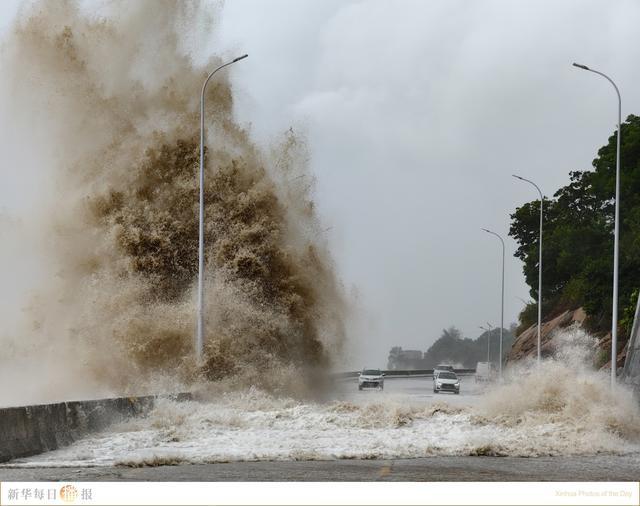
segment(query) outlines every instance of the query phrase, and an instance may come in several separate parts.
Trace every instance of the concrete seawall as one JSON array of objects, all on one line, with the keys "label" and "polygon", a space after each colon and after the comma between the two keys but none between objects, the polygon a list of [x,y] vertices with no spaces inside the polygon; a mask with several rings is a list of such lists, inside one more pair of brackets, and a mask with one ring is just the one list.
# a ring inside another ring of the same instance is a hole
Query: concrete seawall
[{"label": "concrete seawall", "polygon": [[[104,429],[110,424],[128,417],[144,415],[152,409],[158,396],[145,396],[82,401],[77,401],[0,409],[0,462],[5,462],[15,458],[30,456],[56,449],[69,444],[87,434]],[[192,395],[186,393],[167,397],[179,400],[190,400]]]}]

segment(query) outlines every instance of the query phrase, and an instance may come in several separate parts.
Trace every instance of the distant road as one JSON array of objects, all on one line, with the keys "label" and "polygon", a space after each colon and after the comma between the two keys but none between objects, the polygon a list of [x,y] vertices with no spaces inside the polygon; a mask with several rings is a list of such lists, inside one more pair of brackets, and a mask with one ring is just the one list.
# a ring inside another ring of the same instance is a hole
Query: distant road
[{"label": "distant road", "polygon": [[[433,377],[433,369],[423,369],[421,370],[381,370],[388,377],[419,377],[423,376]],[[360,371],[349,371],[345,372],[333,373],[332,376],[336,378],[356,378],[360,373]],[[474,369],[457,369],[453,370],[459,375],[470,375],[475,374],[476,370]]]},{"label": "distant road", "polygon": [[382,400],[386,397],[401,396],[407,396],[412,402],[428,404],[441,399],[449,404],[459,406],[473,406],[479,401],[480,395],[485,387],[482,383],[476,383],[473,376],[460,375],[461,386],[459,395],[447,392],[437,394],[433,392],[433,381],[431,377],[416,376],[410,377],[389,377],[385,379],[384,391],[368,390],[358,391],[356,378],[341,380],[341,384],[336,396],[340,399],[356,403],[378,399]]},{"label": "distant road", "polygon": [[503,457],[435,457],[414,459],[380,460],[293,461],[279,462],[239,462],[215,464],[170,466],[135,468],[117,467],[69,468],[0,468],[0,481],[341,481],[637,481],[640,474],[640,457],[618,456],[596,456],[592,457],[549,457],[527,458]]}]

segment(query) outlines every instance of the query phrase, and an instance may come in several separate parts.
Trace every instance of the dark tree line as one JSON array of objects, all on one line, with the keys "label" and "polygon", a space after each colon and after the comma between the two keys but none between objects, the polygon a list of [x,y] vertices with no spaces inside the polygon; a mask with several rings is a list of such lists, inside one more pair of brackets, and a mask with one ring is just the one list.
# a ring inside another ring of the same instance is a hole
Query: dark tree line
[{"label": "dark tree line", "polygon": [[[485,332],[476,339],[465,338],[455,326],[443,330],[441,337],[424,353],[425,368],[431,368],[442,363],[461,364],[465,368],[474,368],[478,362],[487,362],[487,339],[490,335],[490,353],[491,361],[497,363],[499,355],[499,338],[500,332],[497,327],[490,332]],[[503,333],[503,357],[508,354],[514,339],[513,333],[504,328]]]}]

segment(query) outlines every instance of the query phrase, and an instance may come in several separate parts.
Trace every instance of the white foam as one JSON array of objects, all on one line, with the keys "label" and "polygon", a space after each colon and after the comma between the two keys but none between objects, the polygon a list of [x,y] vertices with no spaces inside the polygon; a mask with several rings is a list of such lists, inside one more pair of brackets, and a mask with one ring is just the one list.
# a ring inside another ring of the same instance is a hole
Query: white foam
[{"label": "white foam", "polygon": [[[605,419],[582,417],[570,420],[532,416],[519,419],[503,415],[489,418],[484,409],[452,406],[445,402],[410,405],[403,398],[392,396],[382,397],[379,402],[365,401],[361,403],[335,401],[327,404],[301,403],[288,399],[273,398],[255,389],[235,398],[228,396],[209,403],[162,401],[148,418],[128,421],[113,428],[110,432],[87,438],[70,447],[24,460],[22,466],[47,466],[156,465],[187,462],[194,463],[258,460],[314,460],[356,458],[407,458],[440,455],[509,455],[514,456],[620,454],[640,452],[640,441],[637,437],[621,434]],[[602,422],[589,430],[582,423]]]}]

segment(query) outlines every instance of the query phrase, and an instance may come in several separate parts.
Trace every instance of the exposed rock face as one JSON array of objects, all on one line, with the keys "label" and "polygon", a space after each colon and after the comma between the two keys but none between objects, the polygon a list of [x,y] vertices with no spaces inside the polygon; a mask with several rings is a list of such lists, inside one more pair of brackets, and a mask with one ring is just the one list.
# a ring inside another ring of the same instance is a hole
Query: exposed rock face
[{"label": "exposed rock face", "polygon": [[[564,328],[576,323],[582,324],[586,318],[586,314],[582,308],[577,308],[579,309],[567,311],[549,321],[543,322],[541,336],[541,353],[543,357],[549,356],[553,354],[554,348],[552,337],[556,330]],[[531,357],[535,358],[537,355],[537,324],[534,324],[525,331],[516,337],[506,361],[513,362],[521,360],[527,357]]]},{"label": "exposed rock face", "polygon": [[[619,331],[618,336],[618,352],[616,361],[618,370],[619,369],[624,367],[627,352],[628,342],[620,349],[620,341],[621,337]],[[611,333],[609,332],[599,341],[598,346],[600,350],[605,350],[610,353],[611,345]],[[610,369],[611,365],[611,360],[608,360],[600,369]]]},{"label": "exposed rock face", "polygon": [[[577,308],[579,309],[566,311],[558,316],[548,321],[543,322],[541,336],[541,353],[543,358],[551,355],[555,352],[553,337],[555,331],[568,327],[576,323],[581,325],[586,318],[586,314],[582,308]],[[507,358],[506,363],[515,362],[523,359],[529,357],[535,358],[537,354],[537,324],[534,324],[518,336],[514,342]],[[611,345],[611,334],[607,333],[598,340],[598,349],[604,352],[609,353]],[[618,346],[617,363],[617,367],[622,368],[625,362],[627,346],[625,345],[622,349]],[[609,369],[611,360],[608,360],[599,368],[604,369]]]}]

